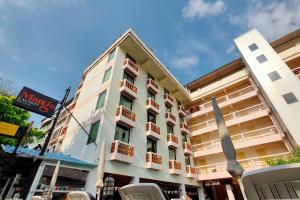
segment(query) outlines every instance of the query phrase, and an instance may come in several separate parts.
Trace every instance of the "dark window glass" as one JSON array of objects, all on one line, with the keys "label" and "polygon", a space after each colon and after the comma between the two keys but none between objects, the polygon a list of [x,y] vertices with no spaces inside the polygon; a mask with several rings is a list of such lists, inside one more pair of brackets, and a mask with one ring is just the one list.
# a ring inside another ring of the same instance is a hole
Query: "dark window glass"
[{"label": "dark window glass", "polygon": [[155,81],[155,79],[149,72],[147,75],[148,80],[149,78]]},{"label": "dark window glass", "polygon": [[177,100],[176,99],[178,107],[180,104],[181,106],[181,102]]},{"label": "dark window glass", "polygon": [[92,124],[90,129],[88,138],[87,143],[88,144],[93,143],[91,142],[96,142],[98,131],[100,122],[98,121]]},{"label": "dark window glass", "polygon": [[148,138],[147,139],[147,152],[150,152],[157,153],[157,145],[156,141],[152,140]]},{"label": "dark window glass", "polygon": [[191,165],[190,158],[190,156],[185,156],[185,161],[186,165]]},{"label": "dark window glass", "polygon": [[256,43],[254,43],[250,45],[249,48],[251,51],[256,51],[254,50],[258,49],[258,45],[257,47]]},{"label": "dark window glass", "polygon": [[185,134],[182,134],[182,142],[187,142],[187,138]]},{"label": "dark window glass", "polygon": [[166,112],[171,112],[171,107],[170,107],[166,105],[165,106]]},{"label": "dark window glass", "polygon": [[274,72],[268,73],[268,75],[271,80],[271,81],[275,81],[280,79],[281,77],[278,73],[277,71],[272,71]]},{"label": "dark window glass", "polygon": [[120,102],[119,105],[121,105],[131,110],[132,110],[133,106],[133,101],[125,96],[121,94],[120,98]]},{"label": "dark window glass", "polygon": [[133,57],[131,57],[127,52],[126,54],[126,58],[129,58],[133,63],[137,63],[136,62],[135,58],[134,60]]},{"label": "dark window glass", "polygon": [[103,83],[110,79],[111,71],[112,68],[110,66],[110,68],[106,70],[104,75],[102,83]]},{"label": "dark window glass", "polygon": [[184,118],[180,116],[179,115],[179,120],[180,122],[184,122]]},{"label": "dark window glass", "polygon": [[108,62],[112,60],[113,58],[114,60],[115,54],[115,48],[112,52],[111,50],[111,54],[110,52],[108,59]]},{"label": "dark window glass", "polygon": [[123,75],[123,79],[125,79],[131,83],[134,84],[134,77],[129,74],[125,71],[124,71]]},{"label": "dark window glass", "polygon": [[259,63],[263,63],[267,61],[267,57],[266,59],[265,55],[262,54],[262,55],[257,56],[256,58]]},{"label": "dark window glass", "polygon": [[156,116],[149,112],[147,112],[147,122],[151,122],[156,123]]},{"label": "dark window glass", "polygon": [[147,97],[152,99],[155,100],[155,96],[151,91],[147,90]]},{"label": "dark window glass", "polygon": [[168,124],[167,125],[167,133],[170,134],[168,133],[174,134],[174,130],[173,126],[172,126]]},{"label": "dark window glass", "polygon": [[122,125],[117,124],[116,127],[115,131],[115,135],[114,140],[118,140],[126,143],[129,143],[130,135],[130,129],[126,127],[120,126]]},{"label": "dark window glass", "polygon": [[294,93],[291,92],[283,95],[282,95],[285,100],[287,104],[291,104],[297,102],[298,102],[298,100],[296,96],[295,97]]},{"label": "dark window glass", "polygon": [[99,94],[97,103],[96,108],[97,109],[99,109],[103,107],[105,102],[106,92],[106,90],[104,91],[103,92]]},{"label": "dark window glass", "polygon": [[169,91],[168,90],[164,88],[164,94],[169,94]]},{"label": "dark window glass", "polygon": [[176,149],[169,148],[169,159],[172,160],[176,160]]}]

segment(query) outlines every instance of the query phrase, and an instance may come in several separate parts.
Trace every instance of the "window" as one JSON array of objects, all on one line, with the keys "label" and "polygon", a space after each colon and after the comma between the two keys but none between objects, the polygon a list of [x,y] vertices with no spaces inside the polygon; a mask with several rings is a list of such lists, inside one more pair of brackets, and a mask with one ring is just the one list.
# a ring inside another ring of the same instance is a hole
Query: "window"
[{"label": "window", "polygon": [[168,124],[167,125],[167,133],[170,134],[168,133],[174,134],[174,130],[173,126],[172,126]]},{"label": "window", "polygon": [[165,108],[166,109],[165,112],[171,112],[171,107],[170,107],[166,105]]},{"label": "window", "polygon": [[164,94],[169,94],[169,91],[168,90],[164,88]]},{"label": "window", "polygon": [[291,104],[297,102],[298,102],[298,100],[296,96],[295,97],[294,93],[291,92],[283,95],[282,95],[285,100],[287,104]]},{"label": "window", "polygon": [[125,71],[124,70],[123,79],[125,79],[131,83],[134,84],[134,77],[133,77]]},{"label": "window", "polygon": [[176,149],[173,149],[169,148],[169,159],[172,160],[176,160]]},{"label": "window", "polygon": [[126,58],[128,58],[134,63],[136,63],[136,60],[127,53],[126,54]]},{"label": "window", "polygon": [[89,132],[88,141],[87,139],[87,144],[89,144],[93,142],[96,142],[98,130],[99,128],[100,121],[96,121],[98,122],[93,123]]},{"label": "window", "polygon": [[250,46],[248,46],[251,51],[254,51],[259,48],[258,47],[256,44],[256,43],[251,44]]},{"label": "window", "polygon": [[272,71],[274,72],[268,73],[268,75],[271,80],[271,81],[275,81],[280,79],[281,77],[278,73],[277,71]]},{"label": "window", "polygon": [[115,135],[114,140],[118,140],[126,143],[129,143],[130,135],[130,129],[126,127],[120,126],[122,125],[117,124],[116,127],[115,131]]},{"label": "window", "polygon": [[147,90],[147,97],[152,99],[155,100],[155,96],[151,91]]},{"label": "window", "polygon": [[190,158],[190,156],[185,156],[185,161],[186,165],[191,165]]},{"label": "window", "polygon": [[110,79],[111,71],[112,67],[110,67],[110,68],[106,70],[104,75],[102,83],[103,83]]},{"label": "window", "polygon": [[180,101],[176,100],[177,102],[178,107],[180,105],[182,105]]},{"label": "window", "polygon": [[155,78],[149,73],[148,72],[147,77],[149,79],[153,79],[151,80],[155,81]]},{"label": "window", "polygon": [[115,49],[111,51],[108,58],[108,62],[110,62],[113,58],[114,60],[115,54]]},{"label": "window", "polygon": [[180,116],[179,115],[179,120],[181,123],[184,122],[184,118]]},{"label": "window", "polygon": [[148,138],[147,139],[147,152],[150,152],[157,153],[157,145],[156,141],[152,140]]},{"label": "window", "polygon": [[156,122],[156,116],[149,112],[147,112],[147,122],[157,123]]},{"label": "window", "polygon": [[182,143],[187,142],[187,138],[185,134],[182,134],[182,142],[184,142]]},{"label": "window", "polygon": [[120,98],[120,102],[119,105],[121,105],[131,110],[132,110],[133,106],[133,101],[122,94],[121,94]]},{"label": "window", "polygon": [[262,54],[256,57],[256,58],[259,63],[263,63],[267,61],[267,59],[264,54]]},{"label": "window", "polygon": [[96,106],[96,110],[102,108],[104,106],[106,94],[106,90],[102,92],[101,92],[98,97],[97,105]]}]

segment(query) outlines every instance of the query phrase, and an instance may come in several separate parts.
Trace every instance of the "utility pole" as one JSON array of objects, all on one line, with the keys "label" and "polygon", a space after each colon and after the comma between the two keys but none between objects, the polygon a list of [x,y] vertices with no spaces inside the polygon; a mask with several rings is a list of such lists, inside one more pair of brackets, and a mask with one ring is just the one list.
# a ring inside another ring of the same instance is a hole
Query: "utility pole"
[{"label": "utility pole", "polygon": [[18,140],[17,144],[13,152],[13,154],[16,154],[18,148],[23,142],[25,138],[25,137],[30,131],[32,127],[34,122],[33,121],[26,126],[26,130],[22,130],[22,132],[19,137]]}]

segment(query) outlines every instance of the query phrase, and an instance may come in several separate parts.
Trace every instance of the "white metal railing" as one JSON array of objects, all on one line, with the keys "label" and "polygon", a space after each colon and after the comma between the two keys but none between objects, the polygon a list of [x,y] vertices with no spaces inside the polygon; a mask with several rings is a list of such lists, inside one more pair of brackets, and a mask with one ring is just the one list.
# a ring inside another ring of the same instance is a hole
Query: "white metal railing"
[{"label": "white metal railing", "polygon": [[[288,152],[284,152],[286,153],[281,153],[270,155],[255,157],[256,158],[240,159],[239,161],[242,166],[247,170],[247,169],[256,168],[262,168],[268,166],[266,162],[267,160],[282,157],[287,157],[291,154]],[[226,171],[227,167],[227,162],[222,162],[220,163],[212,164],[208,165],[198,166],[196,167],[198,170],[200,174],[210,173],[215,172],[221,172]]]},{"label": "white metal railing", "polygon": [[[251,131],[246,132],[231,136],[231,138],[234,144],[240,142],[244,142],[248,140],[259,138],[271,135],[278,134],[280,134],[275,126],[269,126],[271,127],[267,127]],[[197,151],[202,150],[213,148],[221,146],[221,142],[220,139],[216,139],[211,141],[205,142],[199,144],[193,145],[192,146],[193,151]]]},{"label": "white metal railing", "polygon": [[[234,98],[239,97],[255,90],[255,87],[252,85],[246,87],[233,92],[229,94],[223,96],[216,99],[219,104],[225,102]],[[208,102],[198,106],[200,107],[198,108],[196,108],[195,111],[196,112],[206,109],[213,106],[212,105],[211,102]],[[188,113],[191,114],[191,112]],[[194,113],[193,111],[192,113]]]},{"label": "white metal railing", "polygon": [[[245,116],[249,114],[251,114],[258,111],[265,110],[265,108],[263,104],[262,103],[253,106],[230,113],[223,116],[224,120],[227,121],[237,118]],[[189,126],[192,131],[195,130],[203,128],[210,126],[216,125],[216,123],[215,119],[211,119],[194,125],[191,125]]]}]

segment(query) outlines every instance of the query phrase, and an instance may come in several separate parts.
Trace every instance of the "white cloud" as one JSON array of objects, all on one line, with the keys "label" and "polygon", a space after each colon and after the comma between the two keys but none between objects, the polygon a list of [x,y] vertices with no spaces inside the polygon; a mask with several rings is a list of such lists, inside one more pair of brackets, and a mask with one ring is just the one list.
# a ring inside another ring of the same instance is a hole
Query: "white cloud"
[{"label": "white cloud", "polygon": [[300,0],[280,1],[260,1],[254,0],[251,7],[247,10],[246,15],[230,16],[229,19],[230,23],[239,26],[245,27],[248,29],[255,27],[269,40],[273,40],[296,29],[300,27]]},{"label": "white cloud", "polygon": [[230,47],[226,49],[225,53],[227,54],[225,55],[233,54],[231,53],[235,52],[235,47],[236,46],[232,45]]},{"label": "white cloud", "polygon": [[188,56],[184,57],[175,57],[171,62],[174,67],[178,69],[190,69],[194,66],[198,64],[199,60],[196,56]]},{"label": "white cloud", "polygon": [[182,12],[182,16],[185,18],[193,19],[194,18],[198,17],[198,18],[210,16],[215,16],[221,13],[226,9],[226,5],[224,1],[222,0],[218,0],[214,2],[206,2],[203,0],[189,0],[188,4],[183,8]]}]

